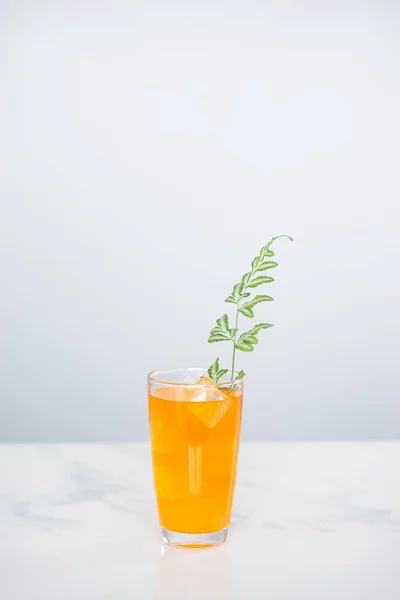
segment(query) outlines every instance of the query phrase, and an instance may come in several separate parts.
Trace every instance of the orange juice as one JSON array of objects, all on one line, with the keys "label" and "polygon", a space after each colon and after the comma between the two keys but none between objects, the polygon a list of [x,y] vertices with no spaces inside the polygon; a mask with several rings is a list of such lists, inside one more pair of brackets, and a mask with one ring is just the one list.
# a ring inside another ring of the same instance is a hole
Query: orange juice
[{"label": "orange juice", "polygon": [[242,404],[242,391],[220,391],[216,388],[200,393],[181,387],[170,386],[151,389],[149,395],[150,428],[155,489],[161,526],[171,531],[192,534],[216,532],[228,527],[230,520],[237,464]]}]

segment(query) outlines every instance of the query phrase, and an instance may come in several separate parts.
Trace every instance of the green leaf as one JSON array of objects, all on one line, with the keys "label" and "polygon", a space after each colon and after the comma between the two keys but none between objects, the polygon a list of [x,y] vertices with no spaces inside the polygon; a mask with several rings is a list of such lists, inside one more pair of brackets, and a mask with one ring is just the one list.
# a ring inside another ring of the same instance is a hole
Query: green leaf
[{"label": "green leaf", "polygon": [[260,324],[256,324],[251,331],[251,333],[258,334],[261,329],[265,329],[269,328],[273,326],[273,324],[265,323],[258,323]]},{"label": "green leaf", "polygon": [[219,370],[216,377],[217,377],[216,380],[218,382],[224,374],[225,375],[228,371],[228,369],[223,369]]},{"label": "green leaf", "polygon": [[262,258],[263,259],[266,257],[273,257],[275,254],[269,247],[272,242],[272,239],[267,245],[263,247],[260,253],[260,255]]},{"label": "green leaf", "polygon": [[232,295],[228,296],[225,300],[226,303],[232,303],[236,304],[237,303],[235,299],[234,299]]},{"label": "green leaf", "polygon": [[235,380],[237,380],[243,378],[245,376],[245,372],[242,370],[241,369],[237,375]]},{"label": "green leaf", "polygon": [[216,379],[219,368],[219,358],[217,358],[213,364],[209,367],[208,372],[209,377],[215,382],[217,382],[217,379]]},{"label": "green leaf", "polygon": [[245,298],[250,296],[251,294],[250,292],[246,292],[242,294],[242,298]]},{"label": "green leaf", "polygon": [[239,312],[243,314],[243,315],[247,317],[252,318],[254,317],[254,314],[251,308],[249,308],[244,305],[243,306],[239,308]]},{"label": "green leaf", "polygon": [[256,333],[254,333],[254,330],[250,330],[249,332],[242,333],[238,340],[238,344],[239,343],[243,341],[246,342],[248,341],[253,344],[258,344],[258,341],[256,337]]},{"label": "green leaf", "polygon": [[226,314],[216,320],[217,324],[211,331],[209,335],[208,342],[210,343],[233,340],[237,330],[229,329],[228,317]]},{"label": "green leaf", "polygon": [[258,334],[261,329],[265,329],[270,327],[273,325],[266,323],[259,323],[254,326],[251,330],[240,335],[238,339],[237,343],[248,342],[249,342],[254,345],[258,344],[257,334]]},{"label": "green leaf", "polygon": [[278,263],[277,263],[273,261],[265,261],[258,266],[257,271],[257,272],[264,271],[268,269],[275,268],[278,266]]},{"label": "green leaf", "polygon": [[221,327],[222,331],[226,332],[226,334],[229,330],[229,325],[228,318],[227,314],[224,314],[223,316],[216,320],[217,324]]},{"label": "green leaf", "polygon": [[252,271],[255,272],[256,272],[257,268],[259,264],[262,260],[263,259],[259,256],[258,256],[254,258],[251,265],[252,267]]},{"label": "green leaf", "polygon": [[272,301],[274,299],[273,298],[267,295],[256,295],[253,299],[245,303],[241,308],[241,310],[244,309],[251,309],[258,304],[262,302],[268,301]]},{"label": "green leaf", "polygon": [[242,278],[242,282],[243,290],[246,288],[251,277],[251,272],[247,272]]},{"label": "green leaf", "polygon": [[266,301],[272,301],[273,299],[272,297],[265,295],[256,295],[253,299],[246,303],[242,305],[239,309],[240,312],[245,316],[250,318],[254,317],[253,307],[259,303]]},{"label": "green leaf", "polygon": [[214,334],[210,334],[209,338],[208,339],[208,343],[212,343],[224,341],[230,341],[230,338],[225,336],[225,335],[220,333],[216,333]]},{"label": "green leaf", "polygon": [[239,301],[243,286],[241,282],[237,284],[236,284],[233,289],[232,295],[236,303]]},{"label": "green leaf", "polygon": [[[260,252],[260,256],[262,260],[265,258],[265,257],[274,255],[273,251],[271,250],[269,250],[269,244],[268,244],[262,248]],[[273,254],[270,254],[271,253]]]},{"label": "green leaf", "polygon": [[253,344],[247,341],[238,341],[236,344],[236,348],[239,350],[246,352],[250,352],[254,350]]},{"label": "green leaf", "polygon": [[224,335],[228,340],[229,338],[229,334],[228,336],[227,332],[223,331],[221,327],[217,326],[211,330],[210,335],[218,334],[219,335]]},{"label": "green leaf", "polygon": [[259,276],[252,280],[248,285],[249,288],[254,288],[265,283],[269,283],[274,281],[274,278],[266,276]]}]

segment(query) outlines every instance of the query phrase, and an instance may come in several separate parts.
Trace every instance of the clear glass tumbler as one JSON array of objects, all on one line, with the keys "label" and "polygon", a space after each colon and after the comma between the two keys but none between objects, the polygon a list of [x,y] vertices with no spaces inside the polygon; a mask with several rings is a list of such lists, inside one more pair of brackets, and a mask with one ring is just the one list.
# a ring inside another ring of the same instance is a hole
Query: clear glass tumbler
[{"label": "clear glass tumbler", "polygon": [[148,376],[149,417],[154,480],[162,538],[169,545],[183,547],[206,547],[218,545],[225,541],[229,527],[236,476],[241,419],[243,390],[243,379],[215,384],[203,377],[207,377],[207,371],[199,367],[153,371]]}]

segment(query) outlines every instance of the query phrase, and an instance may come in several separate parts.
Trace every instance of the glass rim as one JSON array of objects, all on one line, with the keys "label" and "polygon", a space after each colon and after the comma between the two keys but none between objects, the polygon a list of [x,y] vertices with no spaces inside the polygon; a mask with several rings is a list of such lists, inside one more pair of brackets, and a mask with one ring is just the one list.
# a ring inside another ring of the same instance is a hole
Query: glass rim
[{"label": "glass rim", "polygon": [[[166,387],[181,387],[186,389],[197,388],[211,388],[216,385],[214,382],[204,384],[167,381],[162,381],[156,377],[159,374],[166,374],[172,371],[197,371],[199,370],[207,372],[207,369],[202,367],[175,367],[177,368],[157,369],[149,372],[147,376],[147,381],[153,383],[159,384]],[[244,380],[244,376],[236,379],[223,380],[217,384],[219,386],[228,386],[234,384],[242,384]],[[235,370],[232,372],[237,376],[240,372]]]}]

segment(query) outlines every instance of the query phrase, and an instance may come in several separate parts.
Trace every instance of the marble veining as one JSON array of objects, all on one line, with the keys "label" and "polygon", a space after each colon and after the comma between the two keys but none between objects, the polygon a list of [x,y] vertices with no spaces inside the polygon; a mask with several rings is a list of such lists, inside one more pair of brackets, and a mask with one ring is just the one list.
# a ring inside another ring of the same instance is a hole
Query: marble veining
[{"label": "marble veining", "polygon": [[164,600],[290,599],[325,600],[399,600],[400,593],[400,442],[377,442],[373,443],[242,444],[231,531],[226,544],[218,549],[203,551],[180,551],[163,546],[160,540],[152,483],[150,453],[147,445],[78,444],[64,445],[0,445],[0,599],[5,600]]}]

